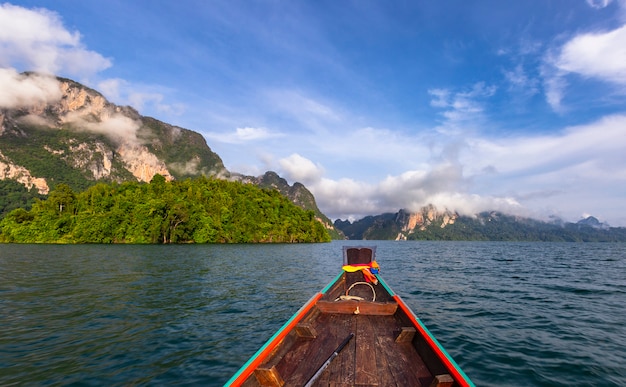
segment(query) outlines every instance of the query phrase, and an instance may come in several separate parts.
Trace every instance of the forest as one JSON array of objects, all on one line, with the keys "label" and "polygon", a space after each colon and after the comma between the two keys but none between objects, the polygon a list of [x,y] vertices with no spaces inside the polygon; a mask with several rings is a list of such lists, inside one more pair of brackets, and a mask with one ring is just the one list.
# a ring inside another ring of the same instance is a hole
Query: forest
[{"label": "forest", "polygon": [[156,175],[149,183],[130,182],[116,183],[99,183],[81,192],[75,192],[66,184],[59,184],[51,191],[46,200],[35,199],[31,207],[14,209],[0,220],[0,243],[107,243],[161,244],[180,243],[294,243],[327,242],[331,240],[326,229],[316,218],[313,211],[307,211],[295,205],[275,190],[262,189],[253,185],[205,177],[168,182],[160,175]]}]

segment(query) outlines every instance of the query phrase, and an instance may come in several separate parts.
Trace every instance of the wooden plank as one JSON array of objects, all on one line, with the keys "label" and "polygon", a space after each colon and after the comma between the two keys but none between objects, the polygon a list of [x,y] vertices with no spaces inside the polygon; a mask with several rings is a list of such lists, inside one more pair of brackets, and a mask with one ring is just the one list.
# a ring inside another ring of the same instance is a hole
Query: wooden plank
[{"label": "wooden plank", "polygon": [[317,369],[326,359],[328,355],[324,358],[323,352],[333,350],[334,338],[328,330],[323,328],[332,324],[332,315],[319,314],[315,321],[310,321],[313,327],[318,333],[317,337],[313,340],[299,339],[291,352],[285,355],[278,367],[279,371],[283,374],[287,385],[304,385],[308,379],[315,373]]},{"label": "wooden plank", "polygon": [[401,329],[395,341],[398,343],[403,343],[412,342],[413,339],[416,332],[416,328],[412,327],[401,327]]},{"label": "wooden plank", "polygon": [[[315,322],[311,322],[313,327],[318,333],[317,337],[313,340],[299,339],[298,343],[300,347],[296,353],[291,353],[285,356],[284,361],[289,364],[285,366],[286,371],[280,373],[290,376],[285,376],[286,385],[294,386],[303,385],[309,380],[324,363],[337,347],[339,344],[350,332],[346,327],[345,320],[349,320],[351,316],[347,315],[331,314],[320,314]],[[316,385],[325,385],[323,381],[327,381],[330,373],[341,359],[349,345],[333,360],[327,369],[321,375]],[[309,344],[305,347],[304,342]]]},{"label": "wooden plank", "polygon": [[301,323],[297,325],[296,324],[295,330],[298,336],[305,339],[315,339],[317,336],[317,332],[310,323]]},{"label": "wooden plank", "polygon": [[345,280],[348,273],[343,272],[341,279],[334,284],[328,289],[322,299],[331,301],[335,299],[341,295],[344,294],[347,289]]},{"label": "wooden plank", "polygon": [[440,375],[436,375],[429,387],[452,387],[454,383],[454,379],[448,374],[442,374]]},{"label": "wooden plank", "polygon": [[377,342],[375,331],[371,321],[370,316],[362,315],[356,316],[356,352],[355,357],[356,371],[355,385],[374,386],[378,386],[378,378],[377,374],[380,372],[377,368],[376,358],[377,350],[375,343]]},{"label": "wooden plank", "polygon": [[319,300],[317,306],[322,313],[352,314],[375,315],[393,315],[397,309],[397,303],[394,302],[390,303],[377,303],[356,301],[352,300],[338,301],[323,301]]},{"label": "wooden plank", "polygon": [[285,383],[280,375],[277,371],[275,365],[270,368],[258,367],[254,372],[256,378],[260,385],[264,387],[282,387]]},{"label": "wooden plank", "polygon": [[[355,340],[352,338],[344,348],[328,367],[327,372],[323,374],[319,384],[325,386],[335,383],[354,385],[354,356]],[[354,317],[350,315],[340,314],[335,314],[332,321],[335,324],[333,328],[336,338],[337,344],[347,337],[351,333],[355,333],[355,324]]]},{"label": "wooden plank", "polygon": [[419,386],[427,384],[432,380],[432,376],[415,350],[411,343],[396,343],[394,331],[398,330],[400,326],[394,316],[372,316],[372,318],[379,320],[373,324],[376,330],[376,336],[378,341],[377,345],[381,348],[386,360],[387,371],[393,380],[392,385],[403,386]]}]

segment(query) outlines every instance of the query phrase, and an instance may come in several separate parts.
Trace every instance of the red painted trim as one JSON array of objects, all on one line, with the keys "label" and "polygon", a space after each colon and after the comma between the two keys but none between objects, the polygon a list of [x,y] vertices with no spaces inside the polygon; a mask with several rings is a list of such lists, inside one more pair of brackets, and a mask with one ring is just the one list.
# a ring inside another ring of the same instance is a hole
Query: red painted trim
[{"label": "red painted trim", "polygon": [[322,293],[317,293],[290,319],[288,323],[281,328],[279,332],[276,333],[264,347],[262,351],[256,355],[254,359],[249,363],[245,370],[232,382],[231,386],[239,386],[245,382],[245,381],[265,359],[281,342],[286,336],[297,324],[302,318],[307,313],[314,307],[316,303],[323,295]]},{"label": "red painted trim", "polygon": [[427,343],[435,352],[439,358],[445,365],[451,373],[456,382],[463,387],[470,387],[474,385],[467,381],[465,376],[460,373],[456,365],[451,360],[447,354],[443,352],[439,344],[434,339],[429,332],[425,330],[423,324],[419,322],[416,316],[398,295],[394,295],[393,297],[398,304],[414,325],[418,330]]}]

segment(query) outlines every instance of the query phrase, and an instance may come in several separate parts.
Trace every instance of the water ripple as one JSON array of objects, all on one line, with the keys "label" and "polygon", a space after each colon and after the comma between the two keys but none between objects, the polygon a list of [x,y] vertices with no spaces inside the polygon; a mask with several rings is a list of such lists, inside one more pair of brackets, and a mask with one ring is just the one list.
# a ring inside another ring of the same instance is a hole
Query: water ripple
[{"label": "water ripple", "polygon": [[[349,241],[316,245],[154,246],[52,246],[4,245],[0,261],[0,386],[118,385],[222,385],[299,307],[338,273],[342,246]],[[478,386],[621,386],[626,385],[626,318],[622,308],[626,301],[626,245],[620,244],[413,242],[376,242],[384,279],[402,296]]]}]

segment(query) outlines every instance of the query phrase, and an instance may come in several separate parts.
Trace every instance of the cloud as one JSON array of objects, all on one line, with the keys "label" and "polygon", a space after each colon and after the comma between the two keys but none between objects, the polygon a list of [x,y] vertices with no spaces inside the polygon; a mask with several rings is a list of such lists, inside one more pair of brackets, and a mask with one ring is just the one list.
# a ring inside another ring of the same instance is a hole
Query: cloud
[{"label": "cloud", "polygon": [[564,179],[573,173],[577,178],[592,181],[598,177],[616,173],[615,178],[626,177],[626,172],[620,172],[623,168],[623,151],[626,147],[626,115],[619,114],[605,117],[591,123],[567,128],[558,133],[549,135],[531,135],[511,137],[504,139],[477,139],[469,140],[472,152],[468,152],[464,162],[479,168],[483,168],[489,165],[495,166],[499,174],[521,177],[524,175],[537,177],[548,174],[563,174]]},{"label": "cloud", "polygon": [[77,32],[70,32],[64,26],[58,14],[42,8],[29,9],[5,3],[0,5],[0,50],[0,66],[9,67],[53,74],[65,74],[73,76],[88,76],[112,66],[110,60],[95,52],[87,50],[81,42],[81,35]]},{"label": "cloud", "polygon": [[344,119],[334,106],[333,108],[329,103],[308,95],[298,90],[282,89],[278,90],[268,90],[263,95],[267,102],[267,109],[281,115],[286,120],[294,122],[299,126],[307,130],[317,133],[326,133],[329,127],[334,127]]},{"label": "cloud", "polygon": [[[446,144],[449,138],[437,137],[429,155],[423,155],[419,152],[397,154],[390,151],[386,153],[401,167],[409,163],[399,161],[413,159],[414,168],[408,168],[403,172],[378,179],[362,180],[350,178],[329,178],[324,165],[296,153],[269,166],[291,182],[299,181],[306,185],[313,193],[321,210],[330,217],[354,220],[370,215],[397,211],[402,208],[414,211],[429,204],[471,215],[482,211],[497,210],[512,214],[544,218],[558,212],[563,212],[570,217],[578,215],[584,203],[593,203],[596,196],[606,198],[605,218],[610,211],[615,202],[611,197],[622,197],[624,193],[615,192],[615,183],[621,181],[626,186],[623,151],[626,147],[626,115],[613,115],[582,125],[567,127],[554,134],[529,134],[499,138],[492,138],[477,134],[468,135],[462,143]],[[348,153],[340,156],[333,156],[335,150],[330,150],[325,159],[346,157],[345,164],[358,160],[361,171],[376,168],[376,161],[364,158],[359,154]],[[406,145],[407,138],[398,137],[380,143],[381,148],[399,149]]]},{"label": "cloud", "polygon": [[261,141],[274,138],[283,137],[284,134],[277,132],[273,132],[265,128],[243,127],[245,128],[236,128],[234,132],[228,133],[205,132],[205,137],[212,140],[218,141],[223,143],[238,144],[250,142]]},{"label": "cloud", "polygon": [[[112,66],[112,60],[86,48],[82,42],[80,32],[67,30],[59,14],[43,8],[26,8],[5,3],[0,5],[0,67],[17,69],[21,71],[30,71],[79,79],[87,79]],[[164,104],[164,94],[154,91],[154,87],[132,84],[120,79],[111,79],[100,82],[97,86],[107,98],[119,104],[128,104],[140,111],[148,107],[168,116],[179,116],[186,110],[183,104]]]},{"label": "cloud", "polygon": [[546,53],[541,70],[548,104],[557,112],[565,111],[562,103],[568,86],[567,77],[572,74],[618,86],[620,88],[626,85],[626,24],[611,31],[582,33],[572,37],[559,47]]},{"label": "cloud", "polygon": [[439,130],[451,133],[470,128],[484,118],[483,115],[484,107],[481,101],[494,95],[497,89],[495,86],[487,86],[484,82],[480,82],[473,85],[469,91],[453,92],[447,89],[432,89],[428,91],[433,98],[431,101],[431,106],[444,109],[441,114],[445,119]]},{"label": "cloud", "polygon": [[509,71],[504,71],[504,75],[506,80],[510,85],[509,90],[511,91],[520,92],[527,96],[531,96],[536,94],[539,92],[538,83],[537,79],[529,77],[522,64],[518,64],[515,68]]},{"label": "cloud", "polygon": [[430,203],[440,208],[454,210],[466,215],[470,215],[487,210],[505,210],[509,213],[519,213],[522,209],[515,199],[508,197],[497,197],[483,196],[469,193],[469,179],[463,175],[463,169],[460,165],[448,162],[433,165],[423,169],[407,171],[397,176],[389,176],[377,183],[369,183],[346,178],[335,180],[324,177],[324,167],[296,154],[280,161],[280,173],[289,180],[302,182],[314,193],[318,206],[326,213],[333,218],[356,220],[368,215],[397,211],[401,209],[416,211]]},{"label": "cloud", "polygon": [[160,93],[152,93],[130,92],[127,97],[126,102],[127,103],[139,111],[143,111],[145,106],[151,106],[160,113],[166,114],[169,116],[180,116],[185,110],[185,105],[181,103],[169,104],[163,103],[164,99],[164,95]]},{"label": "cloud", "polygon": [[148,87],[140,85],[133,85],[122,79],[116,78],[112,78],[98,82],[98,88],[108,99],[117,101],[118,104],[127,104],[139,111],[143,111],[148,106],[159,112],[172,116],[180,116],[186,109],[185,104],[167,104],[163,103],[164,98],[163,94],[152,90]]},{"label": "cloud", "polygon": [[558,113],[562,113],[566,110],[562,103],[567,86],[567,82],[564,77],[564,72],[556,71],[548,66],[542,66],[543,85],[545,92],[546,101],[553,111]]},{"label": "cloud", "polygon": [[601,80],[626,85],[626,25],[608,32],[587,33],[579,35],[568,41],[562,48],[554,64],[559,70]]},{"label": "cloud", "polygon": [[0,108],[7,108],[11,109],[41,104],[45,104],[55,102],[60,100],[62,96],[62,92],[59,84],[55,77],[45,75],[35,74],[28,76],[22,74],[18,74],[16,70],[11,68],[0,68]]},{"label": "cloud", "polygon": [[124,115],[115,113],[109,117],[104,117],[102,121],[98,122],[87,121],[80,113],[69,113],[64,118],[66,122],[73,124],[75,128],[86,131],[105,135],[114,141],[119,144],[138,145],[140,142],[137,137],[137,130],[141,127],[141,123],[130,118]]},{"label": "cloud", "polygon": [[587,4],[591,7],[596,9],[600,9],[605,8],[613,2],[613,0],[586,0]]},{"label": "cloud", "polygon": [[282,170],[292,179],[305,184],[318,182],[324,174],[324,170],[319,164],[315,164],[310,160],[305,158],[298,154],[293,154],[288,157],[279,160],[279,164]]}]

